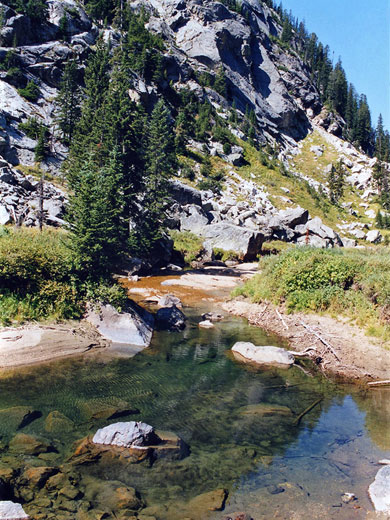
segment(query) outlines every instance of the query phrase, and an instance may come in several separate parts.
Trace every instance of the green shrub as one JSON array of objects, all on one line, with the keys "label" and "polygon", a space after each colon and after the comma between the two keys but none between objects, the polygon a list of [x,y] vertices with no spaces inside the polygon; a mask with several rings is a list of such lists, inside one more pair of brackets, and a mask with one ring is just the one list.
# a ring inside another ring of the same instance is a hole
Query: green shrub
[{"label": "green shrub", "polygon": [[40,91],[38,85],[33,81],[29,81],[26,87],[18,89],[19,94],[23,97],[29,101],[34,102],[38,100],[40,93]]},{"label": "green shrub", "polygon": [[236,290],[235,294],[242,294],[257,302],[266,300],[278,304],[284,304],[289,311],[327,311],[339,315],[345,315],[357,320],[360,325],[374,324],[374,328],[381,325],[383,334],[390,335],[390,258],[388,248],[377,251],[345,250],[320,250],[306,247],[285,250],[277,256],[262,257],[260,265],[263,272],[249,280],[243,287]]}]

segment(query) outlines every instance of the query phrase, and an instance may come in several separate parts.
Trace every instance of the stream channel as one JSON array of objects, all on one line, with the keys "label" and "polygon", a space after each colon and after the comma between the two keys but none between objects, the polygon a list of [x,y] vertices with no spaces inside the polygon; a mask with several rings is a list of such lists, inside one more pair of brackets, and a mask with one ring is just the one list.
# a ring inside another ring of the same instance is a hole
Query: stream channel
[{"label": "stream channel", "polygon": [[[390,416],[388,389],[363,390],[357,386],[337,384],[320,375],[312,377],[296,367],[288,369],[258,369],[236,361],[229,350],[236,341],[250,341],[257,345],[285,346],[282,341],[249,324],[244,319],[227,316],[212,329],[199,329],[200,313],[208,309],[219,310],[206,301],[200,306],[183,308],[189,319],[184,332],[156,332],[151,347],[133,357],[99,355],[88,355],[2,373],[0,379],[0,469],[60,465],[69,458],[76,441],[110,423],[129,420],[141,420],[159,429],[175,432],[189,445],[192,454],[180,461],[157,460],[154,464],[126,464],[110,459],[78,467],[80,489],[84,490],[89,478],[121,482],[138,490],[147,508],[139,513],[139,518],[163,520],[194,520],[236,518],[233,513],[244,512],[256,519],[366,518],[374,512],[366,491],[379,468],[378,461],[390,455]],[[39,437],[56,449],[50,453],[23,453],[8,445],[14,436],[22,434]],[[92,418],[89,411],[100,404],[116,406],[119,399],[140,412],[120,419]],[[42,416],[18,429],[11,416],[7,419],[7,409],[24,406],[39,411]],[[61,501],[40,506],[24,494],[25,510],[42,511],[40,518],[46,518],[43,511],[58,511],[58,518],[79,518],[60,507]],[[224,511],[209,511],[208,496],[195,500],[198,495],[224,488],[229,492]],[[55,410],[70,420],[60,428],[48,428],[47,416]],[[314,402],[321,398],[321,402],[297,423],[296,418]],[[357,499],[347,505],[341,500],[344,492],[354,493]]]}]

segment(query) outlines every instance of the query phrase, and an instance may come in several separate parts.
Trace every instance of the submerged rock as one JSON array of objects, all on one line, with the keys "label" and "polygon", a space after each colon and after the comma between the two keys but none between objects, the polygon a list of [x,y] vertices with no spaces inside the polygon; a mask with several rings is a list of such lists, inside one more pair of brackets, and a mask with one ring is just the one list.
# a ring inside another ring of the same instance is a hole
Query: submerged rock
[{"label": "submerged rock", "polygon": [[271,346],[256,346],[249,342],[236,342],[232,348],[233,353],[238,355],[246,360],[262,365],[270,365],[291,366],[294,362],[294,356],[290,353],[282,348]]},{"label": "submerged rock", "polygon": [[23,406],[19,406],[6,409],[0,409],[0,425],[16,430],[17,429],[21,429],[42,416],[42,412]]},{"label": "submerged rock", "polygon": [[132,345],[144,348],[149,346],[152,338],[154,321],[153,315],[135,305],[126,309],[126,312],[118,312],[112,305],[101,305],[99,308],[89,309],[86,319],[88,322],[95,326],[101,335],[114,343]]},{"label": "submerged rock", "polygon": [[11,501],[0,501],[0,520],[26,520],[30,518],[25,512],[20,504],[15,503]]},{"label": "submerged rock", "polygon": [[139,409],[130,406],[129,403],[118,398],[113,397],[109,399],[102,399],[100,398],[90,399],[79,404],[79,408],[84,419],[89,421],[92,420],[109,420],[133,414],[139,414]]},{"label": "submerged rock", "polygon": [[58,433],[64,433],[72,431],[74,429],[74,425],[73,421],[58,411],[53,411],[48,414],[45,420],[45,429],[47,432]]},{"label": "submerged rock", "polygon": [[158,302],[158,306],[161,307],[168,307],[177,306],[175,307],[180,308],[182,307],[182,303],[180,299],[172,294],[166,294],[161,297]]},{"label": "submerged rock", "polygon": [[376,475],[374,482],[369,486],[368,493],[376,511],[379,512],[390,513],[390,465],[386,465],[379,470]]},{"label": "submerged rock", "polygon": [[240,409],[240,414],[243,415],[269,416],[280,415],[289,416],[293,416],[291,409],[286,406],[278,405],[270,403],[261,403],[257,404],[252,404],[247,406]]},{"label": "submerged rock", "polygon": [[228,491],[224,489],[217,489],[197,496],[190,501],[188,505],[188,509],[191,514],[194,518],[203,518],[210,511],[221,511],[224,509],[226,500],[228,496]]}]

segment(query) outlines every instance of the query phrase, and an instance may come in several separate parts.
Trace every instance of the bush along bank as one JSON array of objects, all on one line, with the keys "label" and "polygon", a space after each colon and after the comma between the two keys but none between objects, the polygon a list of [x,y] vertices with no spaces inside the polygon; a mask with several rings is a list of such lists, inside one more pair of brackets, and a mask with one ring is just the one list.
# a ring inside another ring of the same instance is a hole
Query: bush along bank
[{"label": "bush along bank", "polygon": [[302,311],[325,312],[335,316],[343,316],[351,318],[356,324],[365,328],[368,334],[379,337],[386,342],[390,341],[390,259],[388,249],[375,250],[320,250],[306,247],[286,250],[277,256],[263,257],[260,262],[261,273],[246,282],[244,286],[235,290],[234,296],[244,295],[256,303],[267,301],[277,305],[283,305],[287,312]]},{"label": "bush along bank", "polygon": [[80,276],[75,267],[74,256],[69,245],[69,236],[67,232],[58,230],[45,230],[41,233],[36,230],[23,228],[17,229],[1,228],[0,237],[0,324],[5,325],[34,320],[78,319],[83,315],[87,301],[101,301],[120,306],[126,302],[126,295],[124,289],[108,280],[99,280],[92,282]]}]

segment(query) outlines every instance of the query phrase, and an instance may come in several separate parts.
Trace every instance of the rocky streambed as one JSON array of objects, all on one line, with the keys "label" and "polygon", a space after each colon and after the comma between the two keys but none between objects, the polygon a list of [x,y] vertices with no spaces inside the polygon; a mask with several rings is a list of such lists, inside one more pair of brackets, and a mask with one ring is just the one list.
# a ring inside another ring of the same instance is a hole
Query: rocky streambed
[{"label": "rocky streambed", "polygon": [[[223,314],[213,292],[205,291],[205,280],[198,277],[198,290],[175,285],[183,302],[182,310],[187,315],[186,328],[175,332],[161,331],[155,333],[150,347],[132,357],[126,357],[123,350],[109,354],[109,349],[100,349],[93,355],[73,357],[43,365],[2,372],[0,380],[0,499],[20,503],[26,514],[35,519],[77,520],[127,518],[146,520],[221,519],[310,518],[366,518],[375,513],[367,492],[380,467],[377,462],[390,456],[388,391],[384,388],[368,392],[352,386],[340,386],[321,375],[312,376],[304,367],[257,367],[234,357],[230,348],[237,342],[284,347],[288,344],[239,318],[227,315],[208,329],[198,327],[204,313]],[[108,437],[95,434],[119,423],[145,423],[154,427],[157,437],[148,441],[145,449],[94,442]],[[157,292],[156,279],[148,279],[149,287],[137,287]],[[216,273],[208,283],[216,292],[219,279]],[[140,292],[138,298],[153,300],[153,295]],[[162,279],[157,284],[172,291],[173,285],[161,285]]]}]

